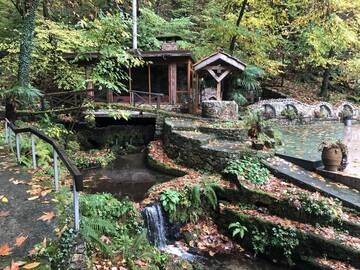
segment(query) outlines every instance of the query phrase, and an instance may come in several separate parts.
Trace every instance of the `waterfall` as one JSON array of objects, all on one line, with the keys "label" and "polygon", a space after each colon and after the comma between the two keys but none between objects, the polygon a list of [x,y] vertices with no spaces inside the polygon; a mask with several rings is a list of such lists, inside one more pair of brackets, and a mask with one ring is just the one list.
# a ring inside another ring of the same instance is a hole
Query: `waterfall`
[{"label": "waterfall", "polygon": [[159,203],[158,203],[145,207],[143,213],[147,230],[147,234],[150,242],[154,244],[157,248],[161,249],[165,249],[167,245],[166,236],[166,232],[165,221],[161,206]]}]

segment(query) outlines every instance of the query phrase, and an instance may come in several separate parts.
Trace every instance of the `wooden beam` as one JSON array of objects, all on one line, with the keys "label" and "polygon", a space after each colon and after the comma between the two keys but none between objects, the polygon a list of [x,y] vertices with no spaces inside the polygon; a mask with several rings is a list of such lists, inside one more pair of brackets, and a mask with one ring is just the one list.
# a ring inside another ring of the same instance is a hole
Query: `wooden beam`
[{"label": "wooden beam", "polygon": [[222,91],[221,86],[221,81],[217,83],[217,93],[216,97],[217,95],[217,100],[219,100],[220,102],[221,98],[221,89]]},{"label": "wooden beam", "polygon": [[222,73],[221,74],[220,76],[215,73],[213,69],[207,69],[208,71],[211,75],[218,83],[222,81],[228,74],[230,74],[231,71],[230,70],[226,70]]},{"label": "wooden beam", "polygon": [[85,68],[85,77],[88,82],[87,85],[86,90],[90,90],[87,92],[89,97],[94,97],[94,87],[93,83],[91,79],[92,71],[92,67],[88,65]]},{"label": "wooden beam", "polygon": [[130,93],[131,90],[132,92],[132,72],[131,68],[128,69],[129,85],[129,89],[128,89],[130,94],[130,105],[134,104],[133,103],[133,95],[134,94]]},{"label": "wooden beam", "polygon": [[150,101],[148,101],[151,106],[151,95],[152,91],[151,82],[151,67],[149,63],[148,68],[148,86],[149,98],[148,96],[149,100]]},{"label": "wooden beam", "polygon": [[191,61],[188,61],[187,70],[187,79],[188,95],[190,98],[191,92]]}]

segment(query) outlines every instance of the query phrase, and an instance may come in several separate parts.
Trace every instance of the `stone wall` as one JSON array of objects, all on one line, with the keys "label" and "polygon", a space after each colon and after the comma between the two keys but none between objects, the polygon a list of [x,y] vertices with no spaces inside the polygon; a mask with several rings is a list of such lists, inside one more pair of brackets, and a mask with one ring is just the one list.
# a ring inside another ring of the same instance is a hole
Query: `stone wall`
[{"label": "stone wall", "polygon": [[303,103],[295,99],[287,98],[289,99],[277,99],[263,100],[254,104],[248,107],[252,110],[259,110],[267,112],[271,114],[277,118],[281,118],[281,112],[287,108],[293,109],[299,114],[301,113],[304,117],[315,118],[315,112],[322,112],[327,118],[331,119],[335,119],[339,118],[339,114],[345,109],[350,110],[353,114],[354,118],[360,118],[360,110],[353,105],[349,102],[344,102],[336,106],[326,102],[321,102],[312,105]]},{"label": "stone wall", "polygon": [[186,125],[181,121],[174,119],[166,119],[165,122],[163,139],[165,151],[169,157],[186,166],[197,169],[202,169],[212,171],[221,172],[230,161],[240,159],[245,154],[251,152],[256,155],[270,155],[267,153],[263,153],[254,151],[243,142],[219,141],[215,134],[210,132],[207,134],[199,131],[200,127],[191,127],[190,125]]},{"label": "stone wall", "polygon": [[207,101],[203,101],[202,104],[202,116],[206,118],[214,118],[224,120],[238,120],[239,117],[238,112],[238,106],[235,101],[223,101],[209,100]]}]

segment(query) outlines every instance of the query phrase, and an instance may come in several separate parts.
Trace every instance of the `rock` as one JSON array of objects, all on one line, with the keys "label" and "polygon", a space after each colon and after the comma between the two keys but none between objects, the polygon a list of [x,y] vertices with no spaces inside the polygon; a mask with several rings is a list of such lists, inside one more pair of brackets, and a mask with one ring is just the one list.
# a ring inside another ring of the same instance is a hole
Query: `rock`
[{"label": "rock", "polygon": [[209,100],[211,101],[206,101],[202,102],[202,116],[208,118],[215,118],[223,120],[238,120],[238,106],[235,101],[217,101]]}]

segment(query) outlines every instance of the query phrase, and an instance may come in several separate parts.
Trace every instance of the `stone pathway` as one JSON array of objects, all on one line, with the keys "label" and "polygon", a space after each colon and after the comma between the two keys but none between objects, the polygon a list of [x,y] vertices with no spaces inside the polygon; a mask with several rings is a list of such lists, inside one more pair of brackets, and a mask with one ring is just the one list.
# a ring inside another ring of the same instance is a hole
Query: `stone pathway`
[{"label": "stone pathway", "polygon": [[287,180],[303,188],[313,191],[317,191],[325,195],[332,197],[337,198],[343,202],[346,206],[354,208],[360,211],[360,192],[356,190],[347,187],[341,184],[335,183],[328,180],[312,172],[307,171],[298,166],[277,157],[269,159],[265,164],[274,174]]},{"label": "stone pathway", "polygon": [[[0,146],[0,197],[5,196],[8,201],[7,203],[0,200],[0,211],[4,216],[0,216],[0,247],[7,244],[12,248],[12,253],[8,256],[0,256],[0,269],[2,269],[12,260],[23,260],[34,245],[41,242],[46,238],[48,239],[54,237],[55,224],[53,219],[48,223],[37,219],[47,212],[54,211],[52,204],[44,204],[43,201],[50,199],[48,194],[43,199],[27,200],[31,196],[26,192],[30,187],[28,184],[32,177],[22,169],[13,161],[13,157],[4,148]],[[15,239],[19,236],[28,237],[20,247],[15,246]],[[7,211],[8,215],[6,216]]]}]

